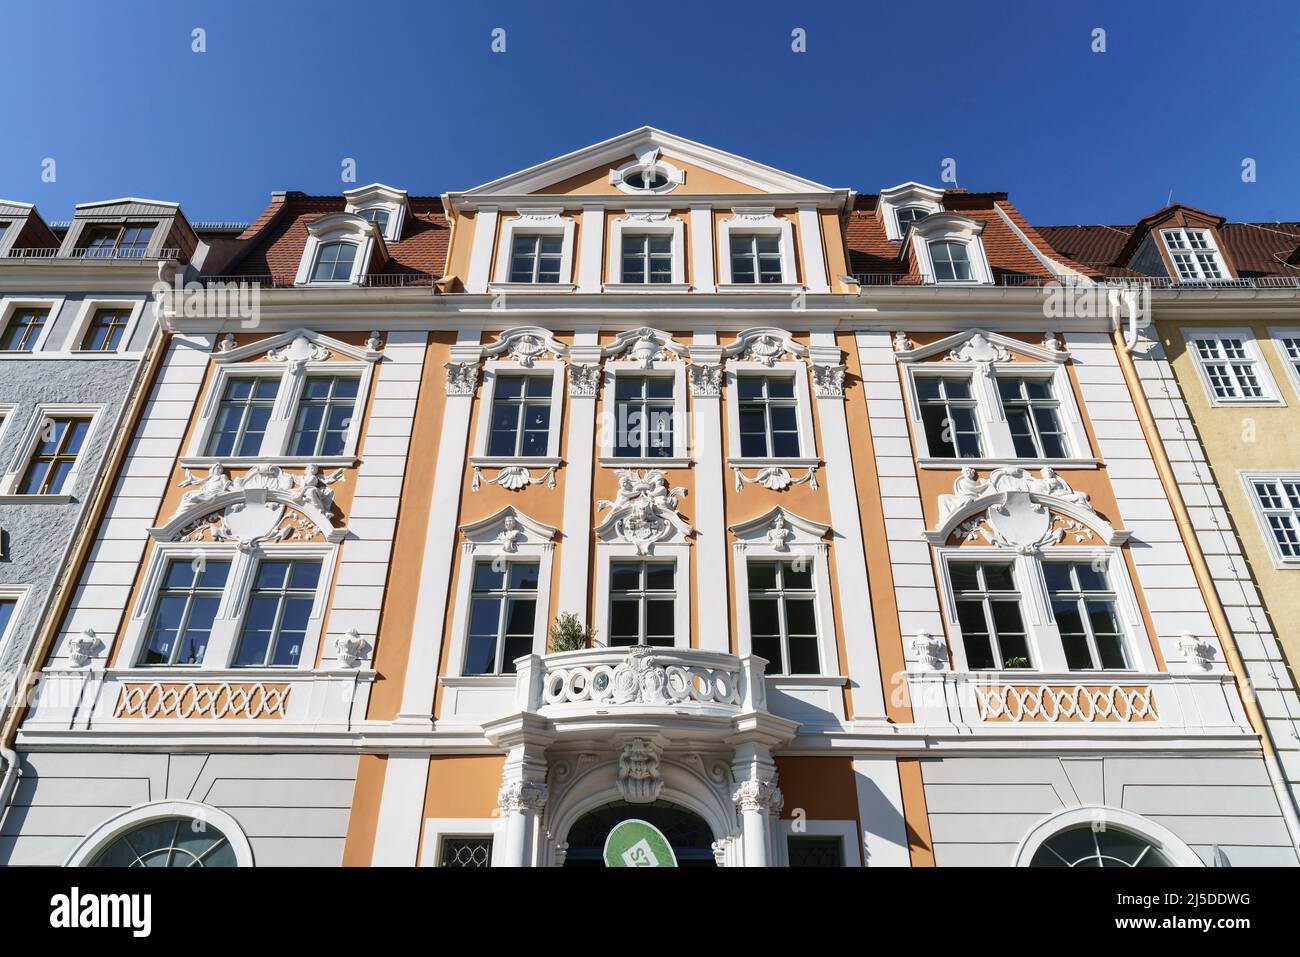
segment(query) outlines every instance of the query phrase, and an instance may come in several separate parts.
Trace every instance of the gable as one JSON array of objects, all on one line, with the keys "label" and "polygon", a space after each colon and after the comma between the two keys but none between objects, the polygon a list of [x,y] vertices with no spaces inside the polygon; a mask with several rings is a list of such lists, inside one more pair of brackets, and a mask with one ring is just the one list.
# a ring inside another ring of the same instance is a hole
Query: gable
[{"label": "gable", "polygon": [[[661,159],[685,173],[685,181],[671,192],[670,196],[728,193],[752,194],[763,192],[759,188],[734,177],[726,176],[693,163],[683,157],[665,152]],[[600,164],[566,179],[537,190],[538,194],[563,195],[573,194],[586,195],[623,195],[617,186],[609,182],[609,170],[635,160],[636,156],[629,154],[609,162]]]}]

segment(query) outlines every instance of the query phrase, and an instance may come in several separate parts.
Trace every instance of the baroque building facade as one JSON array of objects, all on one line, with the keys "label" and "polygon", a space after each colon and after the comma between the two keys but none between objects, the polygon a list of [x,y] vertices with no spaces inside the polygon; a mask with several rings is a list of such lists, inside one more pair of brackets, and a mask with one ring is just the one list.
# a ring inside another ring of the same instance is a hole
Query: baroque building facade
[{"label": "baroque building facade", "polygon": [[[1119,320],[1134,299],[1030,225],[1005,195],[905,184],[868,195],[831,187],[647,127],[461,192],[422,198],[378,183],[329,198],[284,192],[201,273],[206,290],[259,289],[256,315],[232,317],[216,297],[160,302],[166,345],[75,582],[30,677],[39,686],[16,731],[17,773],[0,833],[0,861],[11,864],[120,864],[181,848],[202,864],[587,866],[598,863],[610,827],[632,817],[659,825],[682,866],[1208,865],[1294,864],[1300,827],[1254,684],[1185,509]],[[1105,308],[1048,317],[1043,286],[1091,289]]]}]

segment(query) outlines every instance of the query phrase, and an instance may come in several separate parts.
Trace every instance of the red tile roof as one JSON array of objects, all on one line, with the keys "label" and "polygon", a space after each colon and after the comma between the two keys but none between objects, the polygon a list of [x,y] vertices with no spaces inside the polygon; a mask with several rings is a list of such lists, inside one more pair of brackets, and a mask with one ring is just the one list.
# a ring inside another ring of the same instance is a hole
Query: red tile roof
[{"label": "red tile roof", "polygon": [[[1300,272],[1284,262],[1300,248],[1300,222],[1278,222],[1274,223],[1226,223],[1218,227],[1218,234],[1225,249],[1243,278],[1267,275],[1300,276]],[[1139,274],[1114,264],[1137,225],[1077,225],[1073,226],[1040,226],[1038,231],[1048,243],[1060,253],[1099,270],[1106,275],[1135,276]]]}]

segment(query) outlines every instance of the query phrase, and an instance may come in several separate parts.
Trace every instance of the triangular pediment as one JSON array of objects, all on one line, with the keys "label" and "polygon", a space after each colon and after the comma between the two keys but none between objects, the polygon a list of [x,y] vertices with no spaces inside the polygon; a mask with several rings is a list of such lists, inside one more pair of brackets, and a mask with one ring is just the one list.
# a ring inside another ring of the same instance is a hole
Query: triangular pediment
[{"label": "triangular pediment", "polygon": [[915,362],[933,359],[952,358],[957,361],[1008,361],[1011,354],[1038,361],[1062,363],[1068,359],[1068,354],[1061,350],[1033,344],[994,332],[981,329],[969,329],[943,338],[923,346],[906,349],[895,348],[895,358],[901,362]]},{"label": "triangular pediment", "polygon": [[375,348],[361,348],[306,328],[298,328],[242,345],[225,347],[220,342],[212,358],[219,363],[231,363],[266,357],[286,361],[306,360],[323,361],[332,355],[340,355],[350,359],[373,362],[381,356]]},{"label": "triangular pediment", "polygon": [[620,191],[610,180],[610,172],[644,157],[648,151],[657,150],[659,158],[686,174],[675,193],[786,193],[797,194],[842,192],[784,171],[650,127],[643,127],[486,183],[460,194],[467,199],[496,195],[591,193],[612,194]]}]

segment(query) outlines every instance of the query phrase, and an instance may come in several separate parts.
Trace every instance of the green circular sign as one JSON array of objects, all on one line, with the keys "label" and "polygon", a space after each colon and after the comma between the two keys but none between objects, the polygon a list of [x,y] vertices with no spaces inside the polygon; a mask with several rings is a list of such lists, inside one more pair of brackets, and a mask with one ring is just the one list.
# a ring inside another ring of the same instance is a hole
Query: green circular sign
[{"label": "green circular sign", "polygon": [[606,838],[603,855],[607,867],[677,867],[677,861],[670,845],[662,833],[648,822],[637,819],[628,819],[613,827]]}]

